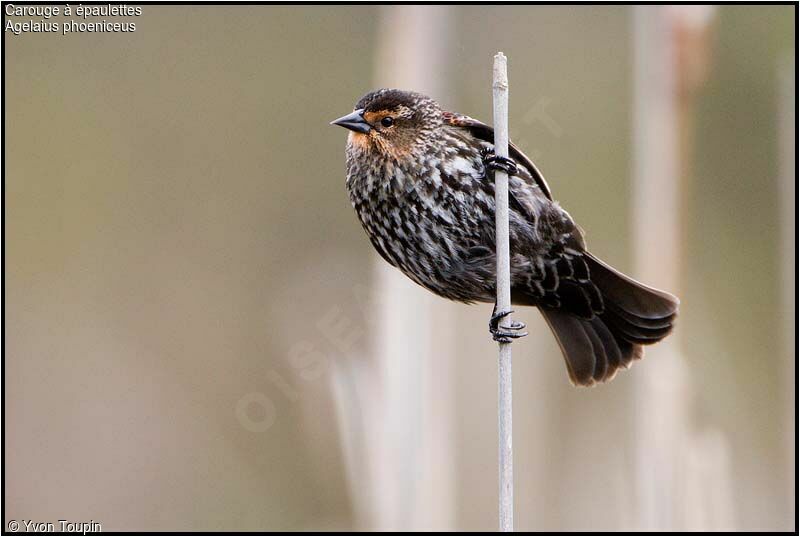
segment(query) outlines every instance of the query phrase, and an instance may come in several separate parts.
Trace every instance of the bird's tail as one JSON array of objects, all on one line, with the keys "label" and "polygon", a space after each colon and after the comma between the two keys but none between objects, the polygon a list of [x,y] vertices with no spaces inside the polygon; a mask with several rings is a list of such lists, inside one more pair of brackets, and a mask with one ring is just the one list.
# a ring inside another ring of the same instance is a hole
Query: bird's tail
[{"label": "bird's tail", "polygon": [[640,359],[643,355],[643,345],[656,343],[668,335],[672,330],[680,301],[671,294],[646,286],[617,271],[586,251],[584,257],[590,269],[590,279],[598,288],[603,298],[604,312],[589,319],[582,319],[561,311],[541,308],[542,313],[557,339],[565,357],[570,379],[575,385],[589,386],[612,379],[620,368],[628,368],[634,360]]}]

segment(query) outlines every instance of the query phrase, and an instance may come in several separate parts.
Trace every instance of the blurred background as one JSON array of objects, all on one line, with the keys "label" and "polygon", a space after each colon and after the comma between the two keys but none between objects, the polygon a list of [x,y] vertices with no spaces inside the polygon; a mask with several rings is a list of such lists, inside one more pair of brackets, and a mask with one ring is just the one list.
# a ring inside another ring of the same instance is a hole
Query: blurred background
[{"label": "blurred background", "polygon": [[428,92],[446,107],[491,122],[491,60],[498,49],[509,57],[511,138],[536,160],[562,204],[586,231],[591,250],[611,264],[682,299],[677,333],[609,384],[582,390],[570,386],[557,344],[535,309],[519,310],[532,335],[514,345],[516,529],[523,531],[713,530],[786,531],[795,529],[795,17],[794,6],[648,7],[443,6],[143,6],[134,33],[5,35],[5,519],[98,521],[106,531],[292,530],[495,530],[497,526],[496,349],[485,328],[492,305],[462,306],[430,296],[384,264],[373,251],[350,206],[344,187],[344,130],[327,125],[374,87],[397,86]]}]

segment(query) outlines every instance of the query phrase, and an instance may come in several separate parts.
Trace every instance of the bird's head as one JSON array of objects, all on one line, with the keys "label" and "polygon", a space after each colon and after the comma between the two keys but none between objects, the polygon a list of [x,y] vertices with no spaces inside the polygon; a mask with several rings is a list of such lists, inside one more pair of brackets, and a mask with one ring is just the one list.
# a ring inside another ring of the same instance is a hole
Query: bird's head
[{"label": "bird's head", "polygon": [[350,130],[348,141],[349,147],[377,156],[381,156],[400,161],[412,157],[434,139],[436,132],[442,123],[441,111],[438,104],[432,99],[419,93],[394,89],[381,89],[367,94],[357,102],[352,113],[335,120],[330,124],[341,126]]}]

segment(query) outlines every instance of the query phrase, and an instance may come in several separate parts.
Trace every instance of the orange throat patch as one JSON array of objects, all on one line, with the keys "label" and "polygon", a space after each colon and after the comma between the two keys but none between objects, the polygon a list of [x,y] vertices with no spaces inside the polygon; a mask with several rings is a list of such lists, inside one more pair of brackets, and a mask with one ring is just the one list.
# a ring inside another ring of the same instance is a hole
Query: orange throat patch
[{"label": "orange throat patch", "polygon": [[367,135],[363,133],[352,131],[350,131],[348,135],[348,140],[351,145],[361,150],[367,150],[369,146],[369,141]]}]

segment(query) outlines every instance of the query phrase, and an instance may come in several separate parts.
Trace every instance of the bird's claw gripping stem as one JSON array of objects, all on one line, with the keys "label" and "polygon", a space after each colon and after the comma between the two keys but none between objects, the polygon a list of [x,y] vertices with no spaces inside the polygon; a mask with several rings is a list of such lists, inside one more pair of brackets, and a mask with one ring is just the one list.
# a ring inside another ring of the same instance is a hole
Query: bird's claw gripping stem
[{"label": "bird's claw gripping stem", "polygon": [[527,326],[521,322],[512,320],[510,326],[499,326],[500,320],[513,313],[513,310],[506,310],[508,311],[494,312],[490,319],[489,326],[489,330],[494,340],[503,343],[510,343],[513,339],[517,339],[528,335],[528,332],[521,332]]},{"label": "bird's claw gripping stem", "polygon": [[497,156],[492,149],[484,148],[481,152],[482,159],[485,167],[488,169],[505,171],[510,176],[516,175],[518,171],[517,166],[513,159]]}]

